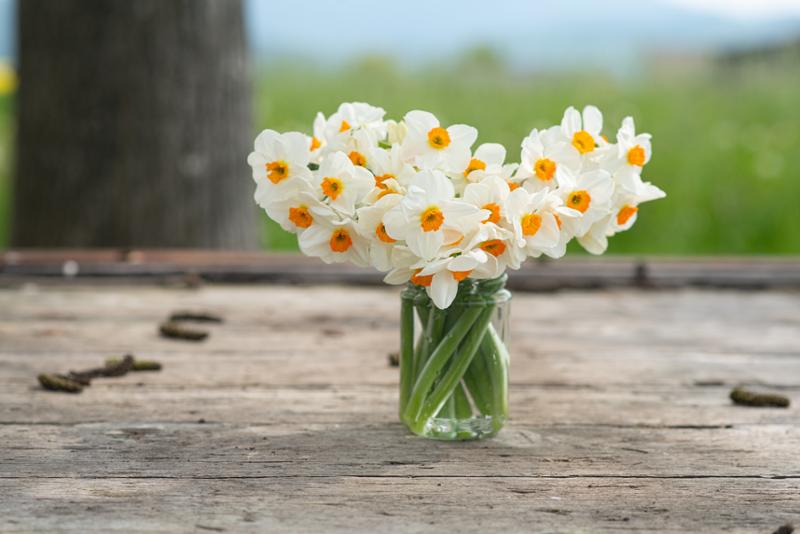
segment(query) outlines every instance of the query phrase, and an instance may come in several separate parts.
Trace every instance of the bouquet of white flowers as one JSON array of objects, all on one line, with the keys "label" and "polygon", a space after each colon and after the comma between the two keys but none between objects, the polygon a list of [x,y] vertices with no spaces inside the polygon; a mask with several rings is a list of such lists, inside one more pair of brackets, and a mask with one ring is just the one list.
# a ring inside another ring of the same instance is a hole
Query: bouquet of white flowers
[{"label": "bouquet of white flowers", "polygon": [[[421,303],[418,293],[410,299],[424,321],[425,338],[415,347],[403,344],[401,358],[401,414],[413,431],[427,435],[437,414],[456,405],[463,384],[462,413],[498,412],[476,389],[489,372],[464,373],[446,382],[446,371],[468,369],[483,346],[487,362],[506,352],[498,335],[491,314],[473,314],[450,308],[455,303],[462,308],[475,307],[481,281],[498,280],[508,268],[517,269],[527,257],[561,257],[573,237],[593,255],[606,251],[607,238],[634,225],[640,203],[665,196],[662,190],[640,178],[642,169],[651,158],[650,134],[636,134],[633,118],[624,119],[613,144],[601,132],[604,120],[598,108],[589,105],[580,113],[570,106],[564,114],[561,125],[542,130],[533,129],[521,142],[520,163],[506,163],[506,149],[498,143],[485,143],[471,151],[479,132],[464,124],[445,126],[430,112],[410,110],[400,122],[384,119],[385,110],[363,103],[344,103],[328,118],[318,112],[311,136],[296,132],[263,131],[255,140],[255,149],[248,157],[256,184],[255,200],[283,229],[298,234],[301,252],[329,263],[347,261],[386,272],[385,281],[391,284],[411,283],[430,298]],[[404,314],[403,338],[413,343],[413,315]],[[457,429],[438,432],[437,437],[460,437]],[[458,329],[470,317],[478,334],[467,336],[471,325]],[[447,337],[455,331],[464,331],[458,340]],[[492,397],[491,387],[483,387],[485,397]],[[484,298],[480,305],[498,307]],[[485,315],[481,328],[476,322]],[[437,393],[439,384],[448,386]]]}]

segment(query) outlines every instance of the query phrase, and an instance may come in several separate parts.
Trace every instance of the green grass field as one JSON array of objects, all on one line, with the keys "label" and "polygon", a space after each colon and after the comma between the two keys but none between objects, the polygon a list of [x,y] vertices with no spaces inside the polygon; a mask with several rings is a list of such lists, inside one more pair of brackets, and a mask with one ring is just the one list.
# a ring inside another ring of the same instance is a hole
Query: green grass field
[{"label": "green grass field", "polygon": [[[256,127],[309,132],[316,110],[330,115],[342,101],[362,100],[386,108],[389,116],[399,119],[406,111],[417,108],[431,110],[447,123],[462,122],[476,126],[480,132],[479,142],[496,141],[507,146],[510,160],[519,160],[519,143],[532,127],[543,127],[558,123],[565,107],[595,104],[606,113],[606,134],[612,138],[623,115],[635,116],[638,130],[654,134],[654,156],[644,175],[667,192],[669,198],[643,206],[636,227],[613,238],[609,253],[676,254],[800,254],[800,217],[797,205],[800,194],[800,107],[796,104],[800,75],[796,70],[776,69],[676,76],[663,75],[635,82],[623,82],[600,75],[591,77],[514,75],[497,66],[476,64],[405,73],[376,58],[333,71],[295,66],[276,66],[257,77]],[[5,243],[8,200],[11,100],[0,98],[0,247]],[[264,217],[264,246],[271,249],[295,249],[295,240]]]}]

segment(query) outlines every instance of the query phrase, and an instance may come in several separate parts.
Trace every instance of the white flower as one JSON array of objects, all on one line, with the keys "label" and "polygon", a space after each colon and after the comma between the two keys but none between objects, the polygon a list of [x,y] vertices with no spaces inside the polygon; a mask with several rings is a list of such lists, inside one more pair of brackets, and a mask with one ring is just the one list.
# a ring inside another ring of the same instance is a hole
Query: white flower
[{"label": "white flower", "polygon": [[557,246],[560,238],[560,227],[554,207],[561,203],[560,199],[546,190],[541,190],[531,195],[524,187],[511,192],[508,199],[507,208],[517,246],[524,249],[527,255],[538,257],[544,252]]},{"label": "white flower", "polygon": [[411,280],[420,285],[426,287],[426,291],[435,305],[441,309],[448,308],[457,295],[459,282],[469,277],[483,264],[489,261],[489,257],[483,250],[476,249],[457,256],[434,260],[429,263],[423,268],[415,273]]},{"label": "white flower", "polygon": [[388,271],[393,268],[392,253],[398,246],[398,241],[390,236],[387,232],[382,217],[402,200],[402,195],[396,194],[388,194],[379,199],[375,204],[360,208],[357,213],[358,222],[356,226],[360,234],[370,242],[369,253],[372,265],[379,271]]},{"label": "white flower", "polygon": [[331,220],[323,216],[321,210],[312,212],[320,217],[315,217],[315,223],[299,235],[299,245],[302,252],[309,256],[321,258],[325,263],[339,263],[348,261],[360,266],[369,266],[368,242],[359,234],[351,220]]},{"label": "white flower", "polygon": [[522,141],[521,163],[515,176],[515,180],[528,180],[528,189],[534,191],[545,188],[554,189],[557,185],[556,176],[564,167],[574,174],[579,171],[581,164],[580,157],[563,134],[559,127],[553,127],[543,131],[533,129],[527,137]]},{"label": "white flower", "polygon": [[473,278],[494,278],[503,273],[507,267],[517,269],[524,258],[520,256],[512,232],[492,223],[488,223],[480,226],[471,236],[464,250],[480,249],[487,254],[487,261],[481,265],[481,271],[474,274]]},{"label": "white flower", "polygon": [[614,171],[614,177],[617,182],[631,193],[635,193],[640,188],[641,180],[640,174],[643,166],[649,162],[652,155],[651,138],[650,134],[636,134],[634,122],[631,117],[626,117],[623,121],[622,125],[617,134],[617,159]]},{"label": "white flower", "polygon": [[478,182],[488,176],[499,176],[503,174],[503,166],[506,155],[506,149],[502,145],[495,143],[483,143],[476,150],[462,174],[464,178],[471,182]]},{"label": "white flower", "polygon": [[360,201],[370,190],[374,183],[373,175],[362,167],[353,165],[349,158],[340,152],[328,154],[321,164],[319,169],[315,171],[313,180],[316,194],[332,207],[341,213],[352,216],[355,212],[356,203]]},{"label": "white flower", "polygon": [[404,119],[407,129],[407,133],[403,142],[403,149],[405,158],[413,159],[418,166],[428,169],[439,169],[453,173],[463,172],[469,164],[471,153],[470,148],[477,138],[477,130],[470,126],[459,124],[446,128],[441,127],[438,119],[431,113],[416,110],[407,113]]},{"label": "white flower", "polygon": [[601,112],[595,106],[586,106],[581,116],[575,108],[569,107],[565,112],[562,120],[561,127],[562,133],[569,141],[572,147],[580,154],[586,154],[595,150],[596,146],[604,141],[601,134],[603,122],[603,118]]},{"label": "white flower", "polygon": [[387,142],[392,145],[397,145],[402,143],[407,133],[407,128],[404,122],[397,122],[393,120],[386,121],[387,137]]},{"label": "white flower", "polygon": [[247,160],[253,171],[253,178],[257,185],[255,198],[261,207],[272,201],[284,199],[292,195],[302,187],[302,182],[310,180],[311,172],[308,168],[310,154],[308,137],[298,132],[290,132],[281,134],[272,130],[264,130],[257,137],[254,144],[254,152],[250,153]]},{"label": "white flower", "polygon": [[505,207],[510,191],[509,185],[499,177],[491,176],[481,182],[468,184],[465,189],[463,195],[463,200],[481,209],[489,211],[489,215],[481,221],[483,224],[489,223],[500,224],[501,220],[506,218]]},{"label": "white flower", "polygon": [[464,235],[471,226],[477,226],[482,219],[488,216],[488,212],[477,208],[465,202],[454,199],[454,191],[452,183],[440,171],[421,171],[413,179],[402,202],[385,214],[384,221],[388,235],[397,240],[405,240],[410,250],[423,259],[432,259],[444,244],[455,241]]},{"label": "white flower", "polygon": [[319,200],[311,193],[310,186],[306,186],[306,190],[301,191],[290,197],[266,203],[263,207],[270,218],[278,222],[283,229],[292,233],[300,233],[311,226],[315,220],[315,216],[313,210],[321,206]]},{"label": "white flower", "polygon": [[336,113],[330,116],[327,122],[325,130],[325,137],[332,151],[340,150],[349,153],[355,148],[352,143],[355,134],[361,132],[358,141],[363,144],[371,145],[386,137],[386,126],[383,120],[385,110],[379,107],[375,107],[365,103],[354,102],[341,104]]},{"label": "white flower", "polygon": [[583,173],[576,177],[569,172],[563,172],[558,175],[559,187],[558,192],[566,207],[577,211],[582,214],[580,218],[571,218],[562,222],[577,236],[583,235],[596,222],[607,215],[611,196],[614,190],[614,184],[609,173],[604,170],[601,169]]},{"label": "white flower", "polygon": [[324,115],[320,112],[318,112],[313,123],[313,135],[309,143],[311,159],[314,163],[319,163],[322,156],[327,145],[327,141],[325,137],[325,131],[327,123]]}]

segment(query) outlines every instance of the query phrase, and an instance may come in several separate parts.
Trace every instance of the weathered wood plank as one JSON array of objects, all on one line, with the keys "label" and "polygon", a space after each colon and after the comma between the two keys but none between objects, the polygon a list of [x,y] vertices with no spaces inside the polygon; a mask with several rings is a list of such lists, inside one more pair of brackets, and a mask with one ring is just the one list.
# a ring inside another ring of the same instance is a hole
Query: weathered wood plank
[{"label": "weathered wood plank", "polygon": [[0,480],[0,493],[4,495],[0,529],[6,532],[39,531],[80,532],[94,531],[101,525],[104,532],[148,532],[222,531],[245,532],[441,532],[445,531],[474,532],[577,532],[771,532],[783,524],[798,520],[800,481],[794,480],[688,478],[684,479],[604,478],[583,477],[566,479],[475,477],[422,477],[350,477],[199,480],[174,478],[150,479],[50,479]]},{"label": "weathered wood plank", "polygon": [[[0,425],[0,478],[74,477],[78,478],[135,477],[164,477],[193,478],[256,477],[411,476],[586,477],[756,477],[800,479],[797,452],[800,448],[800,428],[794,425],[744,425],[731,428],[653,428],[578,426],[541,427],[527,423],[514,424],[492,441],[455,444],[421,440],[409,434],[399,422],[330,424],[283,423],[276,425],[214,423],[190,424],[116,422],[75,425]],[[680,451],[679,462],[675,457],[676,447]]]},{"label": "weathered wood plank", "polygon": [[[30,277],[60,278],[65,277],[165,278],[188,274],[212,281],[292,283],[339,283],[381,285],[382,275],[370,269],[344,264],[325,265],[317,259],[294,254],[234,251],[181,250],[137,250],[125,249],[89,250],[21,249],[0,252],[0,282],[13,282]],[[510,284],[517,289],[535,290],[564,288],[653,287],[680,287],[685,286],[755,288],[800,288],[800,260],[796,257],[775,257],[687,258],[610,256],[605,258],[585,257],[562,259],[556,262],[545,260],[527,262],[512,278]]]},{"label": "weathered wood plank", "polygon": [[[263,530],[441,531],[444,526],[469,531],[484,529],[565,531],[633,530],[770,532],[800,515],[800,430],[796,408],[800,388],[800,292],[670,291],[626,290],[515,295],[512,326],[511,424],[495,439],[476,443],[440,443],[415,438],[396,421],[397,369],[387,367],[386,354],[397,345],[397,289],[314,287],[211,287],[183,290],[138,286],[52,286],[36,284],[0,292],[0,530],[116,531]],[[36,372],[94,366],[108,355],[129,350],[164,362],[164,371],[98,381],[80,395],[52,394],[34,387]],[[170,311],[183,308],[208,308],[227,317],[206,343],[195,345],[159,339],[154,328]],[[777,387],[796,402],[787,410],[760,410],[733,406],[726,396],[732,384],[741,382]]]},{"label": "weathered wood plank", "polygon": [[[99,381],[78,396],[46,392],[33,385],[11,386],[0,392],[0,423],[61,424],[77,424],[84,422],[132,421],[193,422],[201,418],[211,422],[233,422],[243,424],[279,424],[303,421],[310,423],[384,423],[397,421],[397,387],[392,385],[297,385],[258,386],[229,384],[216,387],[170,386],[151,385],[143,378],[133,376],[122,379],[126,385]],[[797,424],[797,400],[800,396],[800,388],[781,390],[796,402],[788,409],[755,409],[732,405],[728,397],[729,387],[680,388],[675,386],[609,387],[540,385],[536,386],[512,386],[509,393],[512,424],[670,427],[719,426],[761,424]]]}]

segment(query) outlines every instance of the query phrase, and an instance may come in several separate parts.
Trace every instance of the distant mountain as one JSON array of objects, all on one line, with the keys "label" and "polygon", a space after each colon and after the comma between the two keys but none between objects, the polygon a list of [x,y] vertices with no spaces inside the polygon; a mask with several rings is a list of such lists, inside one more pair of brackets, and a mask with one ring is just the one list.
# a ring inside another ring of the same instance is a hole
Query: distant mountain
[{"label": "distant mountain", "polygon": [[339,2],[298,2],[294,0],[247,0],[247,22],[251,43],[258,57],[270,59],[288,54],[312,58],[321,63],[337,63],[368,54],[391,55],[403,63],[416,64],[442,60],[476,45],[487,45],[498,51],[514,66],[521,68],[569,68],[590,67],[624,71],[639,67],[650,51],[672,50],[681,52],[712,51],[746,47],[783,40],[800,34],[800,16],[795,9],[788,15],[744,18],[695,9],[666,0],[642,2],[638,0],[575,0],[549,3],[520,0],[489,2],[482,0],[405,0],[401,2],[376,2],[372,0],[343,0]]}]

